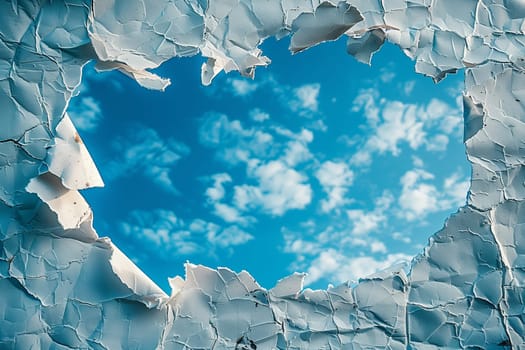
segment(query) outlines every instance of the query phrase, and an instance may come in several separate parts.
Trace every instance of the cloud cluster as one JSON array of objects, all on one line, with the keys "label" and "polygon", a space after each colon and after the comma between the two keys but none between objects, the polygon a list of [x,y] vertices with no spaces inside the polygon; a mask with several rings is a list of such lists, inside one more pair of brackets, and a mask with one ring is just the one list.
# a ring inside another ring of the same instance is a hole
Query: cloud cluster
[{"label": "cloud cluster", "polygon": [[[249,118],[260,126],[251,126],[220,113],[208,113],[202,117],[198,133],[198,143],[214,151],[215,159],[228,167],[243,169],[243,177],[233,177],[230,172],[222,172],[205,176],[204,205],[219,221],[214,223],[197,218],[187,221],[180,219],[172,210],[158,209],[134,211],[119,224],[120,232],[133,239],[150,244],[166,256],[177,254],[191,255],[202,252],[202,247],[229,248],[247,243],[255,237],[247,232],[260,215],[282,216],[291,210],[303,209],[311,203],[313,192],[305,171],[296,168],[302,164],[313,164],[314,158],[308,147],[313,139],[313,133],[305,128],[296,132],[274,124],[262,124],[270,119],[270,115],[260,109],[251,109]],[[116,138],[112,144],[112,150],[115,156],[105,168],[106,178],[113,179],[138,174],[144,176],[167,192],[178,193],[170,174],[182,157],[189,156],[189,147],[171,138],[162,137],[157,130],[137,125]],[[280,93],[278,100],[282,102],[288,100],[284,107],[297,112],[316,111],[318,106],[319,83],[293,88],[281,84],[277,90],[275,81],[266,81],[266,86]],[[237,97],[249,98],[260,88],[260,84],[243,79],[228,78],[225,82],[226,91]],[[283,96],[288,93],[292,99]]]},{"label": "cloud cluster", "polygon": [[350,257],[333,249],[328,249],[320,254],[310,265],[307,271],[308,274],[305,280],[305,284],[310,284],[315,282],[322,278],[331,277],[333,281],[341,282],[350,281],[356,281],[360,278],[367,276],[378,271],[392,266],[397,263],[405,263],[413,257],[404,253],[393,254],[389,254],[383,259],[378,259],[371,256]]},{"label": "cloud cluster", "polygon": [[312,196],[312,190],[310,185],[306,183],[307,178],[281,160],[274,160],[258,165],[249,167],[249,176],[257,181],[257,185],[240,185],[234,187],[234,202],[238,208],[245,210],[252,208],[259,208],[268,214],[279,216],[283,215],[286,211],[294,209],[301,209],[310,203]]},{"label": "cloud cluster", "polygon": [[246,127],[238,120],[232,120],[224,114],[210,114],[205,117],[199,130],[199,139],[202,144],[215,150],[216,158],[230,166],[241,166],[244,170],[244,180],[238,181],[232,188],[232,194],[229,205],[224,203],[224,182],[232,182],[231,175],[213,174],[214,185],[206,190],[207,195],[214,208],[215,213],[226,221],[246,224],[246,219],[239,214],[256,211],[279,217],[290,210],[305,208],[312,200],[312,189],[305,174],[293,168],[313,158],[308,148],[308,144],[313,140],[313,134],[308,130],[304,129],[297,133],[281,127],[268,127],[250,128]]},{"label": "cloud cluster", "polygon": [[317,83],[308,83],[297,86],[292,86],[280,81],[274,75],[270,75],[256,82],[245,78],[226,78],[222,86],[221,92],[240,98],[255,98],[258,91],[262,91],[271,92],[279,103],[295,115],[306,117],[318,116],[320,99],[321,84]]},{"label": "cloud cluster", "polygon": [[222,227],[214,223],[200,219],[193,219],[188,222],[180,218],[172,210],[155,209],[153,210],[136,210],[131,212],[126,219],[118,223],[119,232],[127,237],[133,242],[140,242],[140,246],[153,252],[157,257],[169,260],[177,256],[186,256],[205,253],[211,249],[222,248],[228,248],[244,244],[255,237],[236,226]]},{"label": "cloud cluster", "polygon": [[[328,158],[329,151],[323,150],[316,152],[312,150],[315,129],[306,129],[296,132],[282,126],[267,113],[255,108],[249,114],[250,120],[233,120],[225,115],[216,114],[206,115],[200,130],[201,143],[213,149],[218,160],[235,169],[242,169],[243,176],[218,173],[212,176],[213,185],[206,190],[207,198],[215,214],[225,222],[248,227],[265,220],[264,215],[281,217],[293,210],[315,215],[316,221],[307,220],[302,228],[288,229],[295,225],[283,218],[284,251],[296,257],[290,269],[310,272],[307,283],[313,283],[322,279],[341,282],[349,278],[357,278],[389,265],[395,260],[408,258],[399,242],[411,243],[410,234],[399,232],[400,227],[414,224],[415,218],[421,218],[420,225],[431,213],[450,209],[465,202],[466,178],[457,173],[444,179],[426,169],[422,160],[413,155],[413,168],[403,170],[392,186],[381,190],[379,196],[370,198],[356,197],[353,186],[373,163],[377,155],[397,159],[405,149],[414,155],[424,151],[433,154],[446,152],[450,138],[459,138],[461,127],[461,109],[434,97],[425,103],[409,103],[402,100],[390,100],[382,97],[378,88],[361,89],[352,103],[352,112],[365,114],[364,135],[347,138],[346,144],[355,150],[353,156],[344,159]],[[278,83],[271,77],[255,87],[227,81],[232,86],[238,86],[237,96],[251,96],[255,90],[269,89],[282,104],[296,115],[307,116],[320,112],[320,85],[315,83],[292,87]],[[415,82],[409,81],[401,88],[408,96],[415,88]],[[393,73],[386,71],[382,75],[384,84],[392,84]],[[386,238],[398,244],[390,246],[385,243]],[[397,165],[396,175],[404,167]]]},{"label": "cloud cluster", "polygon": [[389,100],[382,97],[377,89],[373,88],[362,89],[354,100],[352,111],[358,113],[363,113],[366,119],[369,134],[364,142],[352,158],[352,163],[359,166],[367,165],[371,163],[374,154],[390,154],[394,156],[400,156],[402,145],[408,146],[413,150],[417,150],[423,147],[428,151],[445,151],[449,142],[450,137],[460,137],[462,119],[460,107],[450,105],[441,100],[434,98],[425,104],[416,104],[393,100]]},{"label": "cloud cluster", "polygon": [[[120,232],[141,242],[149,242],[166,256],[177,254],[196,254],[215,249],[230,249],[253,240],[260,227],[279,219],[283,236],[282,251],[293,256],[291,269],[310,272],[306,283],[325,281],[341,282],[358,278],[390,265],[395,261],[409,259],[405,245],[411,244],[411,231],[403,231],[405,227],[423,224],[429,214],[450,209],[465,202],[467,179],[458,172],[446,177],[426,169],[422,153],[436,155],[446,152],[450,138],[460,137],[461,121],[459,108],[434,97],[425,103],[411,103],[404,101],[402,95],[396,101],[383,98],[377,88],[361,89],[351,104],[352,113],[364,114],[364,123],[358,127],[363,132],[344,139],[347,147],[355,151],[350,155],[335,157],[325,143],[321,148],[315,141],[319,136],[337,134],[341,130],[329,130],[323,121],[323,107],[320,84],[312,83],[296,86],[282,84],[272,76],[258,82],[237,78],[226,78],[218,89],[223,94],[255,102],[259,92],[272,95],[277,104],[265,110],[255,107],[235,118],[223,113],[207,112],[199,119],[198,142],[204,148],[191,144],[192,148],[209,153],[214,160],[198,178],[202,187],[202,203],[189,220],[182,220],[171,210],[153,209],[133,212],[120,223]],[[106,170],[111,179],[138,173],[170,193],[178,193],[170,174],[181,159],[189,155],[189,147],[150,128],[140,126],[116,138],[112,145],[115,156]],[[380,181],[369,194],[357,185],[373,166],[402,156],[413,157],[412,167],[396,162],[394,173],[375,174],[390,180],[389,186]],[[401,87],[407,96],[415,89],[415,82],[408,82]],[[384,84],[392,84],[393,73],[385,70],[382,74]],[[275,106],[282,115],[275,116]],[[377,156],[382,156],[382,162],[375,161]],[[316,216],[316,220],[304,220]]]}]

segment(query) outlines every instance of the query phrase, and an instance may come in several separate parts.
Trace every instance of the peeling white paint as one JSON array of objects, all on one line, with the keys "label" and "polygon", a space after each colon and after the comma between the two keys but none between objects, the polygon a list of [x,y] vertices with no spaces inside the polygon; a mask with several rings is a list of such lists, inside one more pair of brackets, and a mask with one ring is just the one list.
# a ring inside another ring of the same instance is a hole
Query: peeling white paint
[{"label": "peeling white paint", "polygon": [[[522,1],[492,0],[419,0],[403,1],[371,0],[337,1],[255,0],[158,0],[122,0],[18,1],[0,0],[0,214],[0,348],[13,349],[257,349],[320,349],[385,348],[396,349],[519,348],[524,345],[525,241],[523,237],[525,192],[525,85],[524,7]],[[465,146],[473,169],[468,204],[450,217],[442,231],[433,235],[424,251],[415,258],[407,275],[400,266],[374,275],[353,286],[343,284],[324,291],[302,290],[303,274],[286,277],[271,290],[262,289],[247,272],[235,273],[225,268],[214,270],[187,263],[186,278],[171,279],[172,295],[168,297],[108,240],[93,231],[91,210],[77,190],[103,185],[98,172],[64,110],[80,81],[82,65],[95,59],[98,69],[118,69],[148,88],[163,90],[170,82],[147,71],[172,57],[198,54],[208,58],[202,69],[202,82],[207,85],[219,72],[236,70],[253,78],[255,67],[270,64],[258,46],[266,37],[292,34],[291,50],[295,52],[342,35],[348,36],[348,52],[367,64],[385,40],[395,43],[416,61],[416,70],[437,80],[460,69],[465,69]]]}]

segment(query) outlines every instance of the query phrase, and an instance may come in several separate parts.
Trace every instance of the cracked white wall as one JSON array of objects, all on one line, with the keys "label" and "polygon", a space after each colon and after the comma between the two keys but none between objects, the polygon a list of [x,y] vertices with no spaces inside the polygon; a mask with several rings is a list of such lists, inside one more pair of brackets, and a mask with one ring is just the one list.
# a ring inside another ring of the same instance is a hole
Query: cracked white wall
[{"label": "cracked white wall", "polygon": [[[447,348],[518,348],[524,344],[525,218],[525,170],[525,95],[524,1],[518,0],[417,0],[405,1],[373,0],[333,1],[267,0],[170,0],[78,0],[60,1],[0,0],[0,225],[0,349],[227,349],[293,349],[404,348],[430,349]],[[407,275],[399,266],[367,278],[352,287],[344,284],[324,291],[301,290],[303,275],[295,274],[280,281],[271,291],[261,288],[248,273],[186,265],[186,279],[172,279],[173,295],[167,296],[106,238],[100,238],[92,227],[92,212],[78,190],[103,185],[98,172],[65,110],[73,92],[81,79],[81,66],[94,59],[99,69],[118,69],[147,88],[162,89],[170,82],[147,71],[173,57],[200,54],[209,59],[202,69],[202,83],[207,84],[222,70],[253,76],[255,67],[270,63],[257,46],[268,36],[280,37],[292,34],[290,50],[296,52],[341,35],[348,35],[348,52],[366,63],[386,39],[394,43],[415,60],[417,71],[439,80],[448,73],[465,68],[465,144],[473,175],[467,205],[451,216],[442,230],[432,236],[425,250],[415,258]]]}]

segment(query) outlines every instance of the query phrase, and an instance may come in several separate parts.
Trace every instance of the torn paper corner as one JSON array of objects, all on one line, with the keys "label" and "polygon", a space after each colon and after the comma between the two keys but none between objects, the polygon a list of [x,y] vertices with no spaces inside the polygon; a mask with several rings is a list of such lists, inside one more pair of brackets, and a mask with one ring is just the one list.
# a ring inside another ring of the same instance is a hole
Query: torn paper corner
[{"label": "torn paper corner", "polygon": [[142,70],[133,68],[125,64],[118,62],[108,62],[98,61],[96,65],[95,64],[95,69],[100,72],[104,71],[117,70],[135,80],[139,85],[148,89],[153,90],[164,91],[171,83],[170,79],[161,77],[144,69]]},{"label": "torn paper corner", "polygon": [[297,297],[303,289],[304,281],[306,274],[304,273],[295,273],[282,279],[278,281],[276,285],[270,291],[270,293],[279,298],[288,297]]},{"label": "torn paper corner", "polygon": [[50,145],[47,157],[45,163],[49,172],[60,178],[63,185],[67,188],[73,190],[79,190],[94,187],[103,187],[104,183],[99,173],[97,168],[79,134],[66,112],[57,126],[55,137]]},{"label": "torn paper corner", "polygon": [[168,295],[163,291],[118,248],[108,239],[106,239],[111,248],[112,252],[110,260],[111,267],[120,281],[130,289],[135,295],[132,299],[139,301],[150,308],[158,308],[165,304],[168,300]]},{"label": "torn paper corner", "polygon": [[185,284],[185,282],[183,278],[179,276],[176,276],[172,278],[168,278],[169,285],[171,289],[171,292],[170,299],[175,299],[177,296],[182,290]]},{"label": "torn paper corner", "polygon": [[75,229],[80,228],[83,223],[92,219],[92,214],[91,209],[88,204],[78,191],[65,188],[62,184],[61,179],[51,173],[45,173],[30,180],[26,188],[27,192],[36,194],[56,215],[61,226],[65,229]]},{"label": "torn paper corner", "polygon": [[290,50],[295,53],[316,45],[322,42],[334,40],[338,38],[352,27],[363,19],[359,11],[354,7],[344,2],[340,2],[335,6],[328,2],[323,2],[316,8],[314,13],[304,13],[298,16],[291,27],[294,32],[291,39]]},{"label": "torn paper corner", "polygon": [[362,34],[349,36],[347,40],[347,53],[353,56],[360,62],[370,65],[373,54],[379,50],[385,41],[386,35],[383,29],[373,29]]},{"label": "torn paper corner", "polygon": [[269,58],[261,55],[262,51],[259,49],[254,49],[243,53],[242,57],[242,61],[230,57],[221,50],[215,47],[212,43],[206,42],[201,49],[201,53],[203,57],[208,57],[208,59],[201,67],[201,78],[202,84],[206,86],[210,85],[213,79],[222,71],[226,72],[237,71],[245,77],[254,78],[255,67],[260,66],[267,66],[271,62]]}]

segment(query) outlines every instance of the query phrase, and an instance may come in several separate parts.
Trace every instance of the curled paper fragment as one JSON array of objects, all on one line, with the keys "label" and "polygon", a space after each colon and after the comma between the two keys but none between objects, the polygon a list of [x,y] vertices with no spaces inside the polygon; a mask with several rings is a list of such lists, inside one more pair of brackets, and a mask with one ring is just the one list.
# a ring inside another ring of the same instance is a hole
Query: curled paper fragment
[{"label": "curled paper fragment", "polygon": [[347,43],[347,50],[348,54],[352,55],[359,61],[363,63],[370,64],[373,55],[383,44],[385,40],[385,32],[380,29],[375,29],[365,33],[361,36],[349,36]]},{"label": "curled paper fragment", "polygon": [[99,71],[108,71],[116,69],[122,73],[133,79],[141,86],[148,89],[155,90],[164,91],[166,87],[170,85],[170,79],[163,78],[146,70],[138,70],[131,67],[127,65],[117,62],[98,62],[95,68]]},{"label": "curled paper fragment", "polygon": [[334,40],[338,38],[352,27],[363,19],[358,10],[354,7],[346,3],[341,2],[336,6],[324,1],[313,13],[303,13],[294,21],[292,29],[294,32],[291,39],[290,50],[295,53],[311,47],[325,41]]},{"label": "curled paper fragment", "polygon": [[70,229],[79,228],[82,223],[91,219],[91,210],[88,204],[78,191],[65,188],[61,183],[60,178],[50,173],[46,173],[30,180],[26,188],[29,193],[34,193],[45,203],[49,206],[52,211],[56,213],[59,225],[66,229]]},{"label": "curled paper fragment", "polygon": [[[379,1],[219,0],[137,0],[1,1],[0,6],[0,137],[0,309],[0,349],[121,349],[341,349],[356,348],[399,349],[520,348],[525,342],[523,313],[525,242],[523,238],[525,189],[525,140],[524,1],[490,0]],[[100,238],[91,226],[93,213],[78,190],[104,185],[94,164],[65,111],[72,94],[80,83],[82,65],[95,59],[98,69],[118,69],[146,88],[163,90],[169,82],[151,72],[168,59],[199,54],[208,59],[201,70],[204,85],[222,71],[235,71],[252,78],[256,67],[270,64],[258,45],[271,35],[279,38],[291,34],[291,51],[299,51],[346,34],[348,38],[347,51],[366,64],[387,39],[415,60],[416,71],[438,80],[455,71],[465,69],[465,147],[473,171],[467,204],[452,215],[406,270],[398,265],[353,284],[344,284],[324,290],[303,290],[303,274],[294,274],[281,280],[270,291],[263,288],[246,272],[236,273],[226,268],[212,269],[187,263],[185,278],[171,278],[172,294],[167,296],[106,238]]]},{"label": "curled paper fragment", "polygon": [[120,280],[124,284],[138,296],[136,300],[144,303],[148,308],[159,307],[166,302],[168,298],[166,294],[157,286],[117,247],[112,242],[108,242],[112,250],[112,254],[109,260],[113,271]]},{"label": "curled paper fragment", "polygon": [[74,127],[72,122],[66,113],[64,117],[57,126],[55,137],[52,142],[48,146],[49,148],[45,164],[47,164],[48,171],[58,177],[61,181],[64,187],[73,190],[79,190],[92,187],[103,187],[104,184],[100,175],[79,134]]}]

